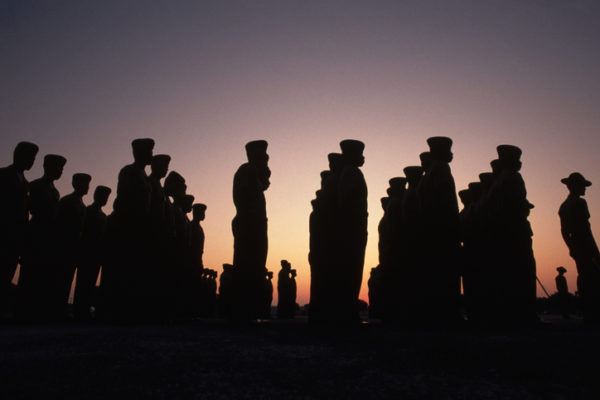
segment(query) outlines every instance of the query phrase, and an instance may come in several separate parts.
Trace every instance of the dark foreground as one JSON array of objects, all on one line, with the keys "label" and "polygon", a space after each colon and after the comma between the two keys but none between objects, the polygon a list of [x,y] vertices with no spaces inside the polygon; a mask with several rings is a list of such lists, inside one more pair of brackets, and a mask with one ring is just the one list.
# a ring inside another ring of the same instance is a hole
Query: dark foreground
[{"label": "dark foreground", "polygon": [[352,398],[462,399],[564,399],[593,398],[600,381],[600,330],[586,328],[576,321],[547,323],[539,328],[506,330],[434,329],[410,329],[390,328],[374,323],[347,329],[319,331],[296,319],[296,321],[275,321],[238,328],[216,321],[203,321],[172,326],[123,326],[84,324],[30,326],[0,325],[0,398],[67,398],[90,399],[123,398]]}]

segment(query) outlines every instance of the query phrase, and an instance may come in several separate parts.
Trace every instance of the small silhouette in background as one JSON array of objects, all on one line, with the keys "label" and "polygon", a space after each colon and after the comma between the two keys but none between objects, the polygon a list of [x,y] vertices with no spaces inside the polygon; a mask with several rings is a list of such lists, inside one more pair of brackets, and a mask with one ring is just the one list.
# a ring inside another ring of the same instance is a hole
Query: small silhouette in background
[{"label": "small silhouette in background", "polygon": [[219,284],[217,304],[218,315],[222,318],[226,318],[228,319],[233,317],[234,289],[234,267],[230,264],[222,264],[223,270],[219,278]]},{"label": "small silhouette in background", "polygon": [[589,220],[590,216],[586,200],[583,198],[587,187],[591,186],[591,182],[585,179],[581,173],[575,172],[560,181],[567,186],[569,193],[568,197],[560,206],[559,213],[561,224],[561,232],[564,240],[569,250],[570,256],[575,260],[577,271],[577,290],[581,299],[581,305],[585,323],[600,324],[600,254],[592,232]]},{"label": "small silhouette in background", "polygon": [[0,168],[0,221],[3,221],[0,225],[0,319],[10,313],[13,305],[9,294],[12,287],[12,281],[18,264],[23,256],[25,245],[25,238],[29,217],[29,184],[24,175],[24,171],[29,171],[32,167],[39,149],[37,145],[29,142],[19,142],[13,152],[13,163],[6,167]]},{"label": "small silhouette in background", "polygon": [[112,190],[106,186],[98,185],[94,192],[94,200],[92,204],[86,208],[85,216],[81,238],[81,243],[77,266],[77,274],[74,298],[74,309],[75,317],[79,320],[88,320],[92,318],[91,307],[95,308],[94,317],[102,313],[101,306],[94,297],[98,277],[105,258],[104,249],[104,238],[106,231],[107,215],[101,210],[107,203]]},{"label": "small silhouette in background", "polygon": [[273,272],[266,270],[265,273],[264,287],[263,300],[263,312],[260,319],[271,319],[271,308],[273,297],[273,285],[272,280],[273,276]]},{"label": "small silhouette in background", "polygon": [[556,299],[557,297],[558,307],[562,315],[565,319],[569,318],[569,310],[570,294],[568,288],[568,284],[565,276],[564,275],[567,271],[567,269],[560,265],[557,269],[558,274],[555,278],[555,282],[557,291]]},{"label": "small silhouette in background", "polygon": [[294,318],[296,311],[296,283],[295,281],[296,271],[291,269],[291,264],[286,260],[281,260],[281,269],[278,275],[278,281],[277,285],[278,293],[278,300],[277,315],[279,319],[290,319]]}]

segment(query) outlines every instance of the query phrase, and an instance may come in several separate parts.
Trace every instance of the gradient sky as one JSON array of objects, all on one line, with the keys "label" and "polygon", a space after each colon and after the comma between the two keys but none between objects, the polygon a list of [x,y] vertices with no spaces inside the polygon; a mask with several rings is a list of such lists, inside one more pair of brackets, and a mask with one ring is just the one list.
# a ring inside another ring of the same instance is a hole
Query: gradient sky
[{"label": "gradient sky", "polygon": [[557,265],[565,265],[571,291],[575,290],[575,267],[561,238],[557,209],[568,193],[559,180],[577,169],[595,184],[587,192],[593,230],[600,228],[600,2],[595,0],[347,1],[97,1],[1,1],[0,6],[0,164],[10,164],[14,145],[21,140],[30,140],[41,146],[37,164],[25,175],[31,180],[40,176],[42,155],[55,152],[69,158],[58,187],[63,196],[71,191],[70,176],[77,171],[93,175],[92,186],[103,184],[115,189],[118,169],[131,162],[130,140],[149,136],[156,140],[155,153],[172,154],[171,167],[187,178],[188,191],[207,206],[205,264],[221,271],[221,265],[232,261],[231,219],[236,214],[231,197],[232,175],[245,160],[244,143],[257,138],[268,140],[273,183],[266,194],[270,241],[268,268],[277,272],[284,257],[298,270],[298,299],[301,304],[308,302],[309,268],[307,260],[310,201],[319,185],[319,172],[327,167],[326,153],[339,150],[338,141],[349,137],[366,142],[364,172],[369,189],[369,238],[361,299],[367,299],[366,281],[371,268],[377,265],[377,224],[382,215],[379,198],[385,195],[388,178],[401,175],[404,166],[418,164],[418,154],[426,149],[427,136],[446,135],[454,139],[453,172],[459,191],[489,168],[497,144],[510,143],[523,148],[523,176],[527,184],[529,200],[536,205],[531,216],[539,277],[552,294]]}]

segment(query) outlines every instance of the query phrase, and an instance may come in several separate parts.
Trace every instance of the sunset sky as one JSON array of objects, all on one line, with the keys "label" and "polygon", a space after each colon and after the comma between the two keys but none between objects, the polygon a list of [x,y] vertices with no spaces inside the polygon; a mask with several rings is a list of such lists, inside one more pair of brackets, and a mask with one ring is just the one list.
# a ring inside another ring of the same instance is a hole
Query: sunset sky
[{"label": "sunset sky", "polygon": [[600,227],[600,4],[597,0],[281,1],[0,1],[0,164],[9,165],[16,142],[29,139],[41,147],[35,167],[25,175],[30,180],[40,177],[43,154],[58,153],[69,159],[58,187],[62,195],[70,193],[70,175],[80,171],[93,175],[92,188],[101,183],[115,189],[118,170],[132,161],[130,140],[150,136],[156,140],[155,152],[172,155],[171,167],[187,179],[188,191],[207,206],[205,264],[221,272],[221,264],[232,262],[233,248],[231,221],[235,213],[231,194],[233,174],[245,160],[244,143],[258,138],[269,141],[271,187],[266,191],[269,234],[268,268],[278,273],[280,260],[286,258],[298,272],[298,303],[309,302],[308,218],[321,170],[327,169],[327,153],[339,150],[340,139],[355,138],[366,142],[364,172],[369,190],[369,237],[361,298],[366,299],[369,270],[377,265],[377,225],[382,215],[379,198],[385,195],[389,177],[401,176],[403,167],[418,164],[418,154],[427,149],[426,138],[440,134],[454,139],[452,167],[458,191],[489,169],[497,144],[510,143],[523,148],[523,174],[534,209],[531,218],[539,278],[551,293],[555,291],[554,278],[558,265],[566,266],[570,290],[575,291],[575,267],[562,240],[557,209],[568,193],[559,180],[576,170],[594,183],[586,194],[595,233]]}]

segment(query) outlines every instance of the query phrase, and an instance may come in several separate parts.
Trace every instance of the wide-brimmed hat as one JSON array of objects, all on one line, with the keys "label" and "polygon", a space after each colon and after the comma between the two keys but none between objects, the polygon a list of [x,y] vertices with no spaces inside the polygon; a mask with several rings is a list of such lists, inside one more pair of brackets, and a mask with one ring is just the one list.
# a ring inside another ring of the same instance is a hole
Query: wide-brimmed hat
[{"label": "wide-brimmed hat", "polygon": [[559,272],[560,272],[564,273],[568,271],[567,270],[565,267],[561,266],[559,266],[559,267],[555,269]]},{"label": "wide-brimmed hat", "polygon": [[449,137],[439,136],[435,136],[427,139],[427,143],[430,148],[430,153],[438,155],[439,154],[450,154],[453,141]]},{"label": "wide-brimmed hat", "polygon": [[581,184],[587,187],[587,186],[591,186],[592,183],[590,181],[586,180],[582,174],[578,172],[573,172],[575,173],[571,173],[567,178],[560,179],[562,183],[567,185],[574,184]]},{"label": "wide-brimmed hat", "polygon": [[193,210],[195,211],[197,210],[203,212],[201,211],[206,211],[207,207],[205,204],[199,203],[197,203],[193,205]]}]

